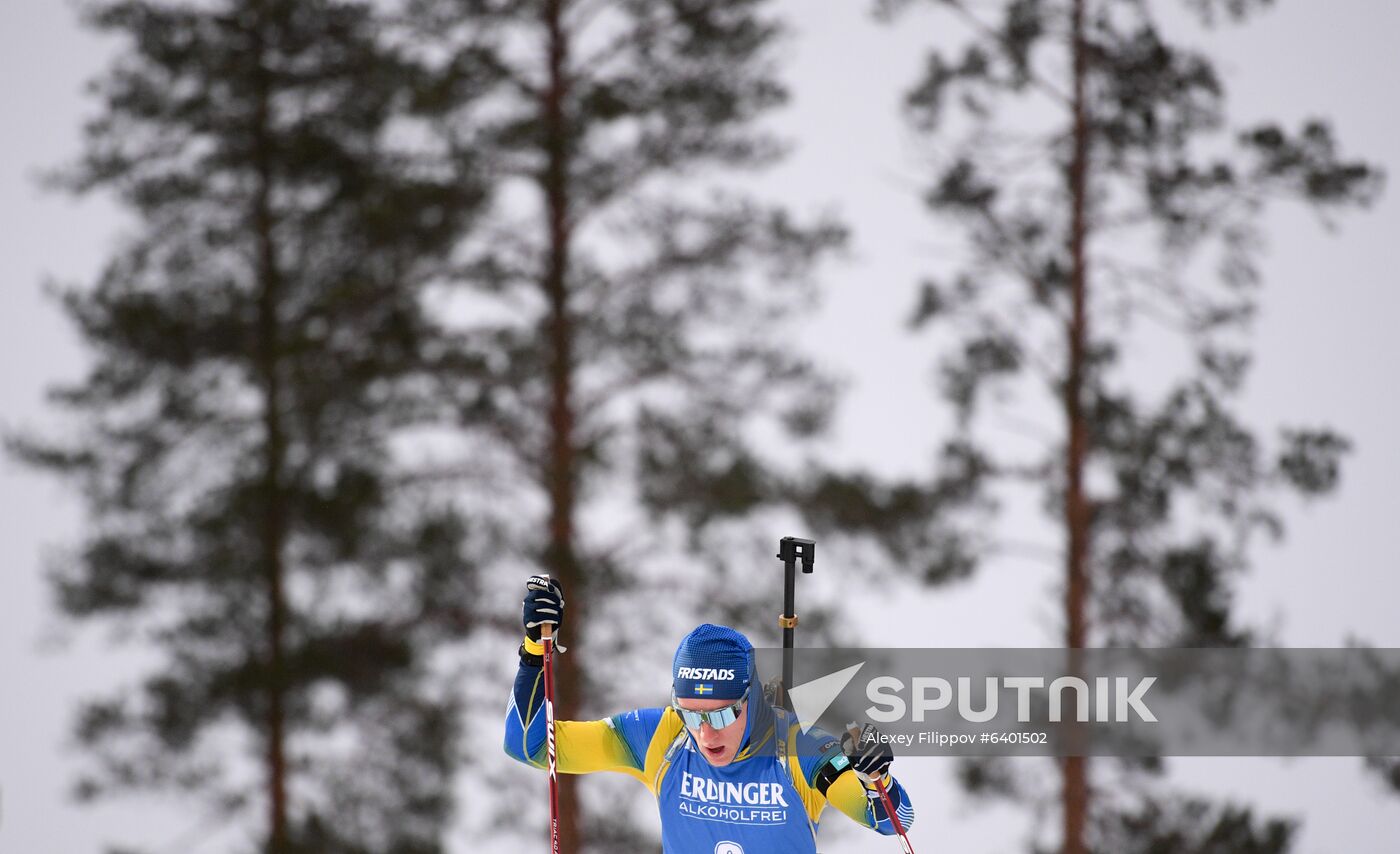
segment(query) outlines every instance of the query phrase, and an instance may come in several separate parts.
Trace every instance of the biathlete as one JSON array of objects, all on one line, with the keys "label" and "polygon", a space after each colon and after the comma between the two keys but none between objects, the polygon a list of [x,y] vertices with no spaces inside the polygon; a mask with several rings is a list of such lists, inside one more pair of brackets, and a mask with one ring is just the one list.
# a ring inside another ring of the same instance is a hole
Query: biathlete
[{"label": "biathlete", "polygon": [[[555,721],[557,771],[578,774],[610,770],[636,778],[656,797],[661,821],[663,854],[815,854],[819,822],[828,803],[863,826],[889,836],[896,831],[875,788],[875,779],[882,780],[906,831],[915,816],[904,788],[888,774],[894,756],[888,746],[871,739],[868,745],[855,745],[849,735],[840,740],[814,727],[804,733],[787,711],[766,701],[754,677],[752,644],[740,633],[728,627],[703,624],[681,640],[673,659],[671,703],[667,707],[638,709],[595,721]],[[504,747],[509,756],[537,768],[547,767],[543,698],[541,625],[561,625],[565,602],[558,581],[535,575],[528,580],[523,612],[526,637],[520,649],[520,664],[506,716]]]}]

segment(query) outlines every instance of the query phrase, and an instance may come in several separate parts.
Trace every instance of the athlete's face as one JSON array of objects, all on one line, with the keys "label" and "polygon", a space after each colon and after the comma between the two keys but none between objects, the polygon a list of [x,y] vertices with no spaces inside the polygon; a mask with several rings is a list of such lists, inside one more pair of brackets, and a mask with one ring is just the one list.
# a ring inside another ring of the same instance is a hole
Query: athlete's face
[{"label": "athlete's face", "polygon": [[[715,729],[707,722],[702,722],[700,728],[688,728],[700,748],[702,754],[711,765],[724,766],[732,762],[739,751],[746,727],[747,703],[745,700],[738,715],[732,723],[721,729]],[[735,702],[731,699],[720,700],[714,699],[683,699],[677,701],[677,705],[690,711],[712,711],[728,707]]]}]

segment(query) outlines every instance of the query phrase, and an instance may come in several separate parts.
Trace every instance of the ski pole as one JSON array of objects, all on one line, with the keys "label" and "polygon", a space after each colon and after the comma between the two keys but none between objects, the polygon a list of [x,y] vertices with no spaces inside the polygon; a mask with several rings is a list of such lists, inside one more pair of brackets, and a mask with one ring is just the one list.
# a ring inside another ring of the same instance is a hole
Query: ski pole
[{"label": "ski pole", "polygon": [[545,695],[545,705],[549,786],[551,853],[560,854],[558,790],[554,717],[554,694],[553,661],[554,645],[552,624],[546,623],[541,626],[541,640],[543,648],[543,672]]},{"label": "ski pole", "polygon": [[[881,779],[877,777],[874,780],[876,790],[899,837],[904,854],[914,854],[912,846],[908,839],[907,834],[897,814],[891,799]],[[848,730],[853,740],[854,745],[858,748],[861,743],[863,731],[856,723],[852,722],[848,726]]]},{"label": "ski pole", "polygon": [[784,609],[779,618],[779,624],[783,631],[783,672],[778,706],[792,710],[788,701],[788,691],[793,682],[793,654],[795,631],[798,621],[795,609],[795,593],[796,565],[798,557],[802,557],[802,570],[805,575],[813,572],[815,545],[813,540],[788,536],[781,538],[778,558],[783,561],[785,572]]}]

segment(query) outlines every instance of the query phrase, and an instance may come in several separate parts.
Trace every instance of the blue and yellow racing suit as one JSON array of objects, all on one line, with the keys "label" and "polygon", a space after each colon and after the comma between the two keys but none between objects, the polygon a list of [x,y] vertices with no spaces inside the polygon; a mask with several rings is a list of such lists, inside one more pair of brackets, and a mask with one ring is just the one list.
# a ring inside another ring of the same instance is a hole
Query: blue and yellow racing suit
[{"label": "blue and yellow racing suit", "polygon": [[[669,707],[637,709],[597,721],[555,721],[557,771],[572,774],[611,771],[637,778],[657,799],[665,854],[815,854],[818,825],[828,803],[860,824],[887,835],[896,833],[881,801],[856,777],[836,738],[814,727],[803,733],[784,709],[776,709],[759,695],[749,701],[745,738],[733,762],[717,768],[704,758],[676,712]],[[542,667],[521,663],[507,711],[504,746],[509,756],[538,768],[547,768]],[[902,824],[907,829],[915,819],[912,807],[900,784],[891,777],[886,787]]]}]

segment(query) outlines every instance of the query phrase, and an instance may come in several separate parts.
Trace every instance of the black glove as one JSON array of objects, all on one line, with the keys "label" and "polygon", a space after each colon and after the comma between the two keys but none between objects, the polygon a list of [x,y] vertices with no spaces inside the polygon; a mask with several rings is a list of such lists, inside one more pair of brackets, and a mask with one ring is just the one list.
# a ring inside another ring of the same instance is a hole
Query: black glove
[{"label": "black glove", "polygon": [[532,575],[526,583],[527,590],[523,603],[523,620],[527,635],[532,641],[539,642],[541,635],[541,626],[545,624],[553,624],[556,637],[563,618],[564,600],[560,583],[546,575]]},{"label": "black glove", "polygon": [[894,758],[893,752],[873,725],[867,724],[861,732],[858,743],[848,731],[842,738],[842,749],[850,759],[852,768],[867,788],[874,788],[874,780],[883,780],[888,774]]}]

